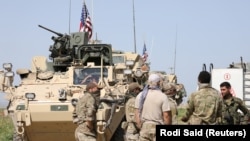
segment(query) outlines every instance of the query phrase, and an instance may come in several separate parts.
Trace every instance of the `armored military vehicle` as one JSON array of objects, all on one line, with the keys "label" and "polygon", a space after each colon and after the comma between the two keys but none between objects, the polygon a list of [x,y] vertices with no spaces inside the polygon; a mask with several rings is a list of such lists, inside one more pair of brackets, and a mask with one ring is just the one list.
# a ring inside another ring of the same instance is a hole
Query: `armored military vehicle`
[{"label": "armored military vehicle", "polygon": [[162,79],[162,81],[163,81],[175,84],[176,89],[177,91],[177,95],[176,93],[175,98],[177,105],[181,104],[183,100],[183,98],[187,96],[185,88],[183,84],[178,82],[177,79],[177,75],[172,73],[169,73],[169,74],[164,71],[150,71],[150,74],[155,73],[160,75]]},{"label": "armored military vehicle", "polygon": [[[148,74],[150,69],[148,65],[144,63],[144,62],[140,55],[132,52],[126,52],[117,50],[113,50],[113,61],[116,69],[115,70],[116,78],[119,80],[127,79],[128,82],[137,82],[142,85],[145,85],[146,80],[147,82]],[[123,73],[128,74],[129,74],[129,77],[124,78],[124,77]]]},{"label": "armored military vehicle", "polygon": [[38,26],[57,35],[52,37],[54,44],[49,47],[50,55],[49,60],[43,56],[36,56],[32,58],[31,69],[17,69],[16,74],[20,76],[21,80],[20,85],[13,86],[14,77],[15,73],[13,72],[11,63],[4,63],[2,67],[6,70],[0,72],[0,91],[5,93],[9,103],[6,109],[6,113],[11,117],[15,127],[15,131],[13,141],[70,141],[74,140],[74,132],[76,128],[77,115],[74,114],[75,106],[79,98],[84,93],[87,82],[96,81],[101,88],[101,100],[96,116],[97,136],[98,140],[103,140],[107,141],[114,140],[123,140],[120,124],[124,119],[125,115],[124,108],[125,100],[125,96],[130,82],[137,82],[143,84],[147,77],[147,71],[142,69],[143,65],[139,54],[119,52],[113,50],[111,44],[97,44],[88,42],[87,33],[83,32],[76,32],[69,35],[59,33],[40,25]]}]

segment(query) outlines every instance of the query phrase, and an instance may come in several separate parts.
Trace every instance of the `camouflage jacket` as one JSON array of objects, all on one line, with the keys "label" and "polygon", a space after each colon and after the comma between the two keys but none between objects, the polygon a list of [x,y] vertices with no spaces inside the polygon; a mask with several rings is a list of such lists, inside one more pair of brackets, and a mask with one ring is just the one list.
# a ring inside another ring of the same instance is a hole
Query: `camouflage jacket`
[{"label": "camouflage jacket", "polygon": [[135,97],[130,97],[128,101],[126,102],[125,109],[126,118],[127,122],[135,122]]},{"label": "camouflage jacket", "polygon": [[189,124],[202,124],[209,125],[220,124],[217,122],[220,122],[222,109],[222,99],[220,96],[219,91],[218,91],[210,86],[209,84],[201,84],[198,91],[192,93],[189,98],[187,104],[187,109],[185,114],[184,117],[185,118],[189,119]]},{"label": "camouflage jacket", "polygon": [[[242,124],[247,124],[247,122],[249,118],[249,111],[242,100],[240,98],[234,97],[232,97],[226,100],[223,100],[222,121],[222,124],[228,125],[229,123],[230,125],[237,124],[241,124],[241,120],[242,122]],[[239,110],[242,112],[241,114],[238,110]],[[242,115],[243,114],[243,119],[242,117],[241,119]]]},{"label": "camouflage jacket", "polygon": [[91,94],[87,92],[84,93],[84,94],[79,100],[76,106],[76,113],[79,120],[79,123],[81,123],[87,120],[91,121],[94,120],[95,120],[97,107],[97,102],[95,97]]}]

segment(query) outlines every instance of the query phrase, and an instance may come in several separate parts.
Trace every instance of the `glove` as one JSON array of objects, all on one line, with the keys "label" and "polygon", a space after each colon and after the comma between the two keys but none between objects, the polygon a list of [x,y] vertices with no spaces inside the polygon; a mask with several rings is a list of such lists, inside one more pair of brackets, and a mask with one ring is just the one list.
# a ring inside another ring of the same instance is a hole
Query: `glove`
[{"label": "glove", "polygon": [[188,118],[187,117],[183,117],[182,116],[181,121],[186,122],[188,121]]}]

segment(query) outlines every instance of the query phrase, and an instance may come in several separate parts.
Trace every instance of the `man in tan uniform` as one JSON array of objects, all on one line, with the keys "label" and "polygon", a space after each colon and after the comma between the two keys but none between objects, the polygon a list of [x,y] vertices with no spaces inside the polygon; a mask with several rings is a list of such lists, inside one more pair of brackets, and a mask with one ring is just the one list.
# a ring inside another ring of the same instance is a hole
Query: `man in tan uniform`
[{"label": "man in tan uniform", "polygon": [[141,87],[138,83],[134,82],[132,83],[130,83],[128,88],[129,94],[129,98],[127,102],[126,103],[125,110],[126,118],[126,122],[123,122],[122,127],[125,131],[125,135],[126,141],[135,141],[139,140],[139,130],[136,126],[135,121],[135,110],[134,112],[135,107],[134,107],[135,102],[135,98],[141,91]]},{"label": "man in tan uniform", "polygon": [[172,119],[170,107],[168,97],[163,93],[162,92],[160,88],[160,83],[161,77],[157,74],[151,74],[149,77],[148,81],[148,85],[144,87],[143,91],[136,97],[135,106],[136,110],[135,115],[136,113],[136,121],[138,126],[141,127],[139,140],[142,141],[155,141],[156,137],[156,125],[171,125],[172,121],[171,122]]},{"label": "man in tan uniform", "polygon": [[100,92],[96,83],[88,83],[88,85],[86,87],[86,91],[83,96],[83,97],[80,98],[76,106],[76,109],[75,109],[78,119],[78,126],[75,131],[75,137],[76,141],[96,141],[96,136],[95,127],[94,123],[96,119],[96,113],[99,100],[100,96]]},{"label": "man in tan uniform", "polygon": [[178,114],[177,103],[175,97],[175,96],[177,93],[176,87],[174,83],[163,82],[162,85],[162,89],[163,93],[165,93],[168,97],[168,101],[169,99],[170,106],[172,117],[172,125],[177,125],[178,123]]}]

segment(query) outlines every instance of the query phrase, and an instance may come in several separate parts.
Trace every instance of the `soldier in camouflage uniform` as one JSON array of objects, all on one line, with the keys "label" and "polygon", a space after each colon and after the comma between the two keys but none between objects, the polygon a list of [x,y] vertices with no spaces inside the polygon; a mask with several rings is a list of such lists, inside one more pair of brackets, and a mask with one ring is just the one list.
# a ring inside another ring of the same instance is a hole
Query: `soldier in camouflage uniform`
[{"label": "soldier in camouflage uniform", "polygon": [[141,87],[138,83],[134,82],[128,85],[130,86],[128,88],[129,92],[129,98],[127,102],[126,103],[125,110],[126,118],[126,122],[123,122],[122,127],[125,131],[125,137],[126,141],[137,141],[139,138],[139,130],[135,124],[135,108],[134,106],[135,102],[135,98],[141,91]]},{"label": "soldier in camouflage uniform", "polygon": [[172,115],[172,125],[177,125],[178,123],[178,118],[177,120],[178,114],[177,103],[175,97],[177,93],[176,87],[174,83],[163,82],[162,85],[162,92],[166,94],[168,97],[169,102]]},{"label": "soldier in camouflage uniform", "polygon": [[183,102],[183,98],[187,96],[186,93],[186,92],[185,88],[183,84],[173,83],[174,84],[175,84],[176,91],[175,100],[177,104],[178,105],[179,105]]},{"label": "soldier in camouflage uniform", "polygon": [[189,98],[187,103],[187,107],[185,115],[180,119],[184,122],[190,121],[189,122],[190,125],[215,125],[220,124],[221,120],[222,106],[222,99],[220,96],[219,91],[211,87],[210,83],[211,77],[210,73],[206,71],[201,71],[198,77],[199,87],[198,91],[192,93]]},{"label": "soldier in camouflage uniform", "polygon": [[[234,97],[232,95],[230,91],[231,91],[231,86],[229,82],[222,82],[220,85],[220,90],[223,97],[223,103],[222,120],[222,124],[225,125],[235,125],[244,124],[248,124],[249,116],[249,111],[242,100],[240,98]],[[242,122],[241,121],[241,113],[238,112],[239,109],[241,111],[243,115]]]},{"label": "soldier in camouflage uniform", "polygon": [[78,121],[78,126],[75,131],[75,137],[76,141],[96,141],[96,136],[95,127],[94,123],[96,119],[96,113],[100,98],[100,92],[97,84],[95,83],[89,83],[86,87],[86,91],[82,97],[79,100],[76,106],[75,111],[77,115]]}]

